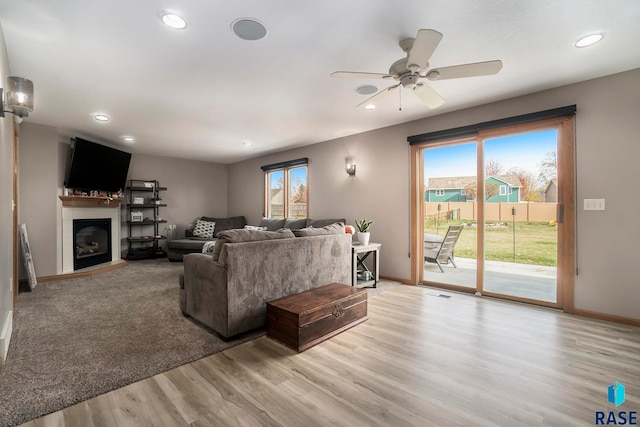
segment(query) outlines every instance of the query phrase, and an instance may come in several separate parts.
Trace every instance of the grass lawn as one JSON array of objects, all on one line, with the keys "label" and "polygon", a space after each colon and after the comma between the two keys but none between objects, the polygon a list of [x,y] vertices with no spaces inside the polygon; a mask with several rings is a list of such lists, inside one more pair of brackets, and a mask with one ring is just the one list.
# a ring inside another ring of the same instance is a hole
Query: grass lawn
[{"label": "grass lawn", "polygon": [[[508,228],[487,228],[485,234],[485,256],[487,260],[546,266],[556,266],[557,250],[557,228],[546,223],[515,222],[515,261],[513,248],[514,236],[512,223],[508,223]],[[477,257],[476,244],[476,229],[471,227],[464,228],[455,247],[455,256],[474,259]],[[424,232],[444,236],[449,225],[466,224],[470,221],[458,220],[441,220],[437,232],[434,224],[430,221]]]}]

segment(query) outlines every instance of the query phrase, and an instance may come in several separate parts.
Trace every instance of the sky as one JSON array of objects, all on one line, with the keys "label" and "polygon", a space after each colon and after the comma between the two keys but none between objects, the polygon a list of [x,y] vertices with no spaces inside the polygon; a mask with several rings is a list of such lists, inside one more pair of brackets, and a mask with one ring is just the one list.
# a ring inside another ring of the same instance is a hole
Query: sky
[{"label": "sky", "polygon": [[[485,162],[496,161],[502,165],[505,172],[512,167],[520,167],[531,172],[536,176],[539,174],[539,167],[548,152],[557,151],[557,131],[553,129],[542,131],[497,138],[485,141]],[[424,169],[425,185],[430,177],[467,176],[475,176],[477,171],[476,160],[476,145],[474,141],[473,143],[430,149],[424,151]]]},{"label": "sky", "polygon": [[[296,187],[301,184],[307,186],[307,167],[305,166],[303,167],[297,167],[290,170],[290,183]],[[284,171],[282,170],[271,172],[271,179],[270,181],[272,190],[280,187],[284,176]]]}]

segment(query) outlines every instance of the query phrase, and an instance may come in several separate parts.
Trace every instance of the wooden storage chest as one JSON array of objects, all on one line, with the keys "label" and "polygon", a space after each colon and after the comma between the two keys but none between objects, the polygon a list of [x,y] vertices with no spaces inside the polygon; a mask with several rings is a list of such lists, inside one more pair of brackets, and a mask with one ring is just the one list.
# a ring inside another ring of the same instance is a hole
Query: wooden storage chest
[{"label": "wooden storage chest", "polygon": [[299,352],[303,351],[347,329],[367,320],[367,290],[336,283],[328,285],[276,300],[267,303],[267,336]]}]

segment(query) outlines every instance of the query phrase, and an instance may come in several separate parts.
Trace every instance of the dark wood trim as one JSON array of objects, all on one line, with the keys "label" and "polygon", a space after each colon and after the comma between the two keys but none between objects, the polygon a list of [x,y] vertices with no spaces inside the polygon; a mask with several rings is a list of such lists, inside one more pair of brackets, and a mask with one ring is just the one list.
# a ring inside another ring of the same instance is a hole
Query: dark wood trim
[{"label": "dark wood trim", "polygon": [[120,199],[111,199],[107,197],[74,196],[64,196],[60,195],[59,197],[62,202],[62,206],[79,207],[97,207],[116,208],[120,206]]},{"label": "dark wood trim", "polygon": [[129,263],[125,260],[122,259],[117,262],[107,265],[101,267],[93,268],[88,269],[71,273],[38,277],[36,282],[40,283],[57,281],[80,278],[92,277],[111,271],[126,267]]},{"label": "dark wood trim", "polygon": [[427,144],[433,142],[437,142],[444,139],[461,138],[474,138],[484,132],[494,129],[504,129],[536,123],[575,115],[576,109],[576,105],[562,107],[500,119],[449,129],[411,136],[407,138],[408,142],[412,145],[417,144]]},{"label": "dark wood trim", "polygon": [[273,170],[291,168],[299,166],[308,165],[308,158],[300,158],[294,160],[282,162],[261,166],[261,169],[265,172],[271,171]]}]

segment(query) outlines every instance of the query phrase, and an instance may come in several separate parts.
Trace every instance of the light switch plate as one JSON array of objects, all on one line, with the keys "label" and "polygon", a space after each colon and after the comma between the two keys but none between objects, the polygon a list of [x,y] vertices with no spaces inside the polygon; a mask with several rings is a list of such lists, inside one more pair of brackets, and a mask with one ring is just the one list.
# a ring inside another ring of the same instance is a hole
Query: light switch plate
[{"label": "light switch plate", "polygon": [[604,211],[605,209],[605,199],[584,199],[584,210],[599,210]]}]

